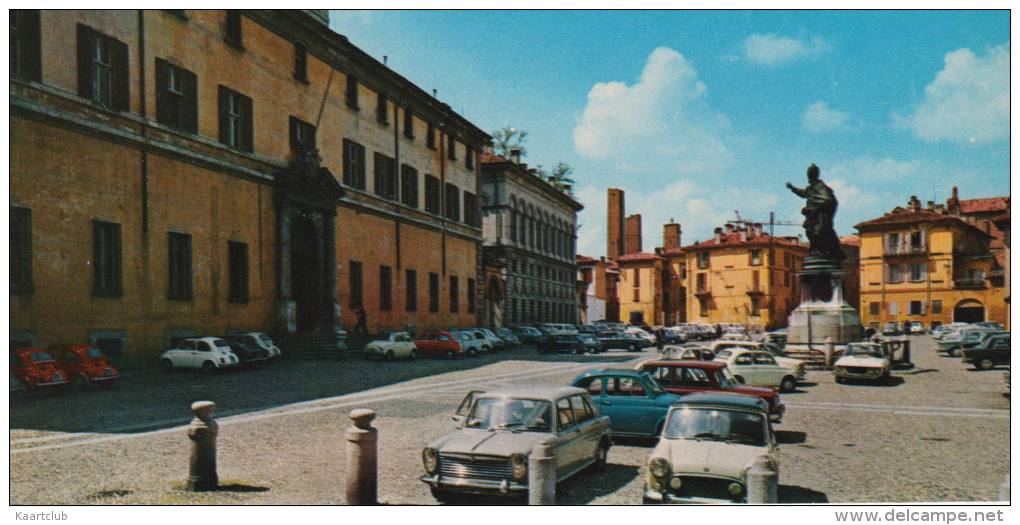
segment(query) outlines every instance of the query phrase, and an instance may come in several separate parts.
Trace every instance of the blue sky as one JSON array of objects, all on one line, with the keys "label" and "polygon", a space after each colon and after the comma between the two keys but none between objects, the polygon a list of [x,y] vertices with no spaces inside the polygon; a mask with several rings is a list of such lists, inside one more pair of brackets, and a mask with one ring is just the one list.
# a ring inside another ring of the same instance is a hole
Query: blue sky
[{"label": "blue sky", "polygon": [[[672,218],[683,226],[685,244],[707,237],[737,210],[746,218],[766,221],[771,210],[779,220],[800,221],[800,201],[783,187],[788,180],[802,187],[806,167],[814,161],[841,201],[836,226],[841,235],[853,233],[852,225],[904,204],[910,195],[943,201],[956,184],[964,198],[1009,194],[1009,16],[1007,11],[870,11],[848,12],[776,11],[333,11],[331,26],[374,57],[388,56],[388,65],[426,90],[438,89],[438,97],[483,129],[491,131],[508,124],[529,131],[527,163],[550,166],[561,160],[575,167],[576,193],[587,209],[580,215],[579,252],[597,256],[605,253],[605,191],[612,186],[626,190],[627,214],[642,213],[645,251],[661,244],[661,224]],[[776,233],[798,234],[798,228],[784,228]]]}]

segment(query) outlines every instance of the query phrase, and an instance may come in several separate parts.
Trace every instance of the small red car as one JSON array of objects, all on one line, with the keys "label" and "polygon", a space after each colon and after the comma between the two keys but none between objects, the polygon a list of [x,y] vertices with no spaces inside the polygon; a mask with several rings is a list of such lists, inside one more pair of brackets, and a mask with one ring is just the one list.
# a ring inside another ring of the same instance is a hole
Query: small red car
[{"label": "small red car", "polygon": [[453,357],[464,355],[464,349],[455,336],[449,332],[443,331],[430,330],[422,334],[415,342],[417,352],[422,355]]},{"label": "small red car", "polygon": [[68,377],[65,372],[59,369],[52,356],[45,350],[34,348],[21,348],[10,351],[10,361],[11,375],[29,390],[35,390],[40,388],[60,386],[68,384]]},{"label": "small red car", "polygon": [[769,419],[774,422],[780,422],[786,407],[781,403],[777,389],[772,388],[748,386],[737,383],[729,373],[726,364],[712,361],[674,360],[651,360],[640,363],[636,368],[651,374],[663,389],[673,394],[684,395],[697,392],[728,392],[759,397],[769,404]]},{"label": "small red car", "polygon": [[93,345],[85,344],[73,344],[50,346],[49,351],[56,359],[57,365],[66,375],[73,386],[80,389],[88,385],[95,385],[105,388],[110,387],[119,375],[117,369],[101,351]]}]

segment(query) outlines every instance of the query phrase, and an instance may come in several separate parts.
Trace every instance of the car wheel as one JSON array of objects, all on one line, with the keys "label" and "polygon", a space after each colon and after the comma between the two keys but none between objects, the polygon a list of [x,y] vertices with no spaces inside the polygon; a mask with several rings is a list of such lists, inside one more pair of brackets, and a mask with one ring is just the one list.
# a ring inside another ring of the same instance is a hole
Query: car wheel
[{"label": "car wheel", "polygon": [[409,355],[409,359],[413,360],[417,359],[418,355],[416,350],[411,350],[410,354]]},{"label": "car wheel", "polygon": [[467,351],[468,358],[469,357],[477,357],[478,353],[476,349],[474,348],[472,348]]},{"label": "car wheel", "polygon": [[835,382],[838,384],[842,384],[844,381],[845,380],[841,377],[837,377],[839,376],[835,377]]},{"label": "car wheel", "polygon": [[989,357],[984,357],[979,360],[975,363],[975,367],[979,370],[988,370],[994,368],[994,362]]},{"label": "car wheel", "polygon": [[84,390],[87,386],[89,382],[87,378],[80,374],[76,374],[71,377],[71,383],[73,388],[77,390]]},{"label": "car wheel", "polygon": [[797,380],[792,376],[787,376],[782,379],[780,386],[780,390],[783,392],[791,392],[795,390],[797,386]]},{"label": "car wheel", "polygon": [[202,370],[204,373],[208,373],[210,374],[214,372],[216,368],[215,364],[211,361],[205,361],[202,366]]},{"label": "car wheel", "polygon": [[385,356],[385,360],[388,361],[393,361],[394,359],[394,354],[392,350],[390,350],[386,352]]},{"label": "car wheel", "polygon": [[455,352],[452,350],[448,350],[446,354],[446,357],[451,359],[455,357]]},{"label": "car wheel", "polygon": [[591,347],[587,349],[590,354],[597,354],[598,352],[598,348],[594,347]]},{"label": "car wheel", "polygon": [[962,355],[962,351],[960,348],[954,347],[955,348],[950,348],[947,353],[952,357],[959,357]]},{"label": "car wheel", "polygon": [[595,452],[595,460],[592,467],[595,472],[603,472],[606,468],[608,461],[608,454],[610,446],[607,440],[603,439],[598,446]]},{"label": "car wheel", "polygon": [[447,503],[452,500],[451,493],[442,490],[435,487],[430,487],[430,491],[434,499],[442,503]]},{"label": "car wheel", "polygon": [[163,358],[160,363],[160,369],[165,372],[173,371],[173,365],[172,360],[168,358]]}]

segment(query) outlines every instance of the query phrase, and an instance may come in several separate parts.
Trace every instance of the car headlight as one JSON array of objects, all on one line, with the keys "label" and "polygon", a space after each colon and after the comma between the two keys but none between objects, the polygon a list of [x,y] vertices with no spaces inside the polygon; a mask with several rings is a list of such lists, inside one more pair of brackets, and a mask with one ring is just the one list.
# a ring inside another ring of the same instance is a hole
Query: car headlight
[{"label": "car headlight", "polygon": [[673,490],[676,491],[680,490],[681,486],[682,486],[682,482],[680,477],[674,477],[669,480],[668,486]]},{"label": "car headlight", "polygon": [[733,482],[728,485],[728,491],[732,497],[736,497],[740,496],[743,492],[743,486],[739,483]]},{"label": "car headlight", "polygon": [[663,478],[667,476],[670,470],[668,462],[663,458],[653,458],[649,464],[649,472],[656,478]]},{"label": "car headlight", "polygon": [[516,453],[511,455],[509,459],[511,475],[514,480],[521,481],[525,480],[528,474],[528,459],[522,454]]},{"label": "car headlight", "polygon": [[424,449],[422,453],[423,467],[429,475],[436,473],[438,466],[438,454],[436,449],[430,447]]}]

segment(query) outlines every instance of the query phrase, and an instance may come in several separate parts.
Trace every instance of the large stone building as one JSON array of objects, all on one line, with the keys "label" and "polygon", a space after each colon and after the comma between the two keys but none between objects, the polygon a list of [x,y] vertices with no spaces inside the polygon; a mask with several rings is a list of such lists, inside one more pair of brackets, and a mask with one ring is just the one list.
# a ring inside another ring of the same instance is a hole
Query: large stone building
[{"label": "large stone building", "polygon": [[547,322],[576,323],[578,316],[578,305],[576,251],[576,235],[577,213],[584,207],[566,192],[557,189],[524,164],[495,155],[483,154],[481,165],[482,219],[484,243],[483,248],[486,266],[503,269],[505,292],[500,298],[488,294],[488,289],[499,285],[487,284],[487,297],[503,300],[501,305],[487,305],[487,309],[499,312],[486,321],[492,326],[515,325]]},{"label": "large stone building", "polygon": [[1008,208],[1008,200],[1003,198],[960,200],[954,187],[952,196],[945,205],[922,205],[916,197],[911,197],[906,207],[898,207],[882,216],[856,225],[861,237],[861,278],[860,309],[862,324],[876,329],[886,322],[920,321],[928,328],[953,321],[971,322],[988,320],[1005,324],[1007,320],[1005,273],[1002,258],[1005,253],[1004,233],[994,224]]},{"label": "large stone building", "polygon": [[686,279],[685,283],[687,302],[686,314],[688,322],[711,323],[734,323],[769,329],[786,325],[788,315],[799,303],[798,273],[808,248],[796,238],[774,237],[763,232],[761,224],[728,224],[723,228],[717,228],[712,239],[683,247],[686,257]]},{"label": "large stone building", "polygon": [[149,11],[11,11],[10,129],[11,342],[20,346],[93,340],[114,356],[149,363],[175,338],[240,329],[333,336],[335,327],[353,328],[358,308],[365,309],[369,331],[412,324],[420,327],[476,324],[479,294],[481,223],[478,208],[478,155],[490,137],[461,116],[330,29],[325,13],[304,11],[153,10]]}]

